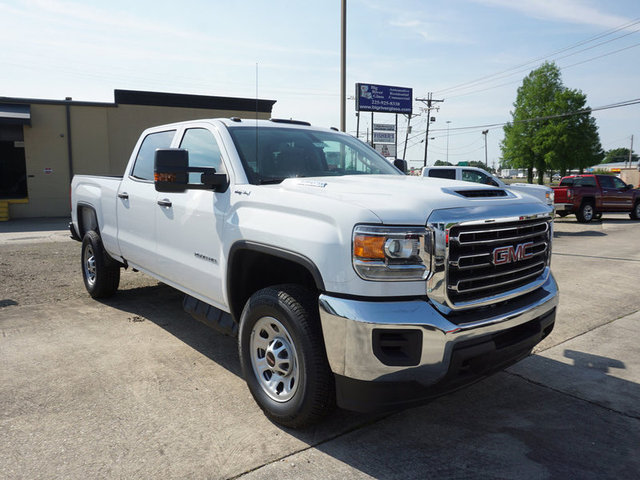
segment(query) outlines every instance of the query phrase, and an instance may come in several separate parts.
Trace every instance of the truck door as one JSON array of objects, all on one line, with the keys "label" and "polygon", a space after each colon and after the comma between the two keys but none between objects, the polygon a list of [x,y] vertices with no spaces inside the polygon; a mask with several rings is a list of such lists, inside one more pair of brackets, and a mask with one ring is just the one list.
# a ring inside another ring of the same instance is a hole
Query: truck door
[{"label": "truck door", "polygon": [[616,177],[615,177],[605,175],[597,177],[602,188],[603,198],[603,202],[606,202],[607,209],[613,211],[631,211],[633,199],[633,191],[627,187],[623,181]]},{"label": "truck door", "polygon": [[156,222],[155,215],[158,208],[156,204],[156,193],[154,185],[154,157],[156,148],[169,148],[175,135],[175,130],[149,133],[142,141],[138,149],[134,163],[125,174],[119,188],[116,201],[117,205],[118,241],[121,254],[128,262],[152,273],[157,273],[155,268],[156,246]]},{"label": "truck door", "polygon": [[[168,193],[158,192],[156,211],[157,245],[157,267],[161,276],[171,280],[166,283],[173,284],[205,298],[214,306],[225,306],[222,291],[222,248],[221,241],[225,215],[229,208],[230,194],[228,189],[224,192],[192,189],[182,193]],[[179,147],[189,151],[189,166],[203,166],[215,168],[218,173],[226,173],[222,152],[213,130],[203,127],[185,129]],[[190,174],[189,183],[200,183],[200,174]]]}]

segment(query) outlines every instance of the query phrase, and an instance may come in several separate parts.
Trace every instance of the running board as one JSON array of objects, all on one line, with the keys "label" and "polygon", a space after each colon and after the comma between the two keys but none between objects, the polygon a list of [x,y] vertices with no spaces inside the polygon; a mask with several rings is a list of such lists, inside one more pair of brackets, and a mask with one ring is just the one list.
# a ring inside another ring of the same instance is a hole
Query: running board
[{"label": "running board", "polygon": [[238,332],[238,327],[237,323],[233,321],[230,314],[208,304],[191,296],[185,294],[183,301],[183,309],[197,320],[227,336],[237,337]]}]

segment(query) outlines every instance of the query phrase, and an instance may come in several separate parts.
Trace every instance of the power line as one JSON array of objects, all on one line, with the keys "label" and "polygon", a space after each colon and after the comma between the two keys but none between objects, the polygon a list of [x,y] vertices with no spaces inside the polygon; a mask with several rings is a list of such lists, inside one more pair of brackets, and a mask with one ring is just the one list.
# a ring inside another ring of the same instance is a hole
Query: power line
[{"label": "power line", "polygon": [[[502,122],[462,127],[455,127],[448,130],[464,132],[463,131],[487,129],[494,129],[502,127],[507,124],[521,123],[525,123],[548,120],[576,115],[581,115],[593,112],[625,107],[640,104],[640,98],[627,100],[597,107],[581,109],[581,110],[559,114],[537,117],[508,122]],[[424,134],[424,132],[418,132],[408,139],[411,140]],[[431,132],[447,132],[447,129],[435,129]]]},{"label": "power line", "polygon": [[[601,58],[607,56],[615,54],[628,49],[633,48],[640,46],[640,42],[614,51],[613,51],[572,64],[561,67],[557,67],[561,70],[563,70]],[[446,99],[457,98],[474,94],[490,90],[504,86],[515,84],[520,82],[520,80],[513,80],[508,82],[495,85],[481,89],[475,90],[468,92],[450,96]]]},{"label": "power line", "polygon": [[[493,74],[487,75],[443,89],[436,91],[440,95],[444,93],[461,89],[473,88],[476,85],[501,78],[505,78],[504,74],[511,72],[507,77],[517,73],[524,67],[534,64],[557,55],[574,49],[618,32],[640,23],[640,18],[633,19],[633,21],[574,44],[560,49],[553,52],[526,62]],[[600,44],[588,48],[594,48],[598,46],[627,36],[639,30],[634,31]],[[512,71],[519,70],[517,72]]]}]

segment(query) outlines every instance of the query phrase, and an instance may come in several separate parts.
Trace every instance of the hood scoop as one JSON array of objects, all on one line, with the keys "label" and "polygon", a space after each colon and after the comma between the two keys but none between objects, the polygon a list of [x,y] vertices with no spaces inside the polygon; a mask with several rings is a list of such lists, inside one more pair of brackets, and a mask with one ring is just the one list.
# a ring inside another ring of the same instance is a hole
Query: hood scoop
[{"label": "hood scoop", "polygon": [[479,189],[475,190],[454,190],[453,193],[457,194],[466,198],[485,198],[504,197],[508,196],[507,191],[500,189]]}]

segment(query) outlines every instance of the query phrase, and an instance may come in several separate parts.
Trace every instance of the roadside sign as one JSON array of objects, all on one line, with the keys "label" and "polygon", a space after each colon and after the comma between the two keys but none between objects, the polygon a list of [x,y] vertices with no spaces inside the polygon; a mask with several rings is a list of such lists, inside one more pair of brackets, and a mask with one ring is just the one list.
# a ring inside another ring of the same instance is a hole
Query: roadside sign
[{"label": "roadside sign", "polygon": [[384,124],[374,123],[373,126],[373,130],[376,131],[395,131],[395,125],[393,124]]},{"label": "roadside sign", "polygon": [[392,144],[376,144],[375,146],[375,150],[379,152],[382,156],[389,158],[390,157],[396,157],[396,146]]},{"label": "roadside sign", "polygon": [[408,114],[412,114],[412,100],[413,96],[411,88],[370,84],[356,83],[356,111],[382,112]]},{"label": "roadside sign", "polygon": [[395,131],[387,132],[389,131],[377,131],[373,130],[373,144],[395,144],[396,140],[396,136]]}]

